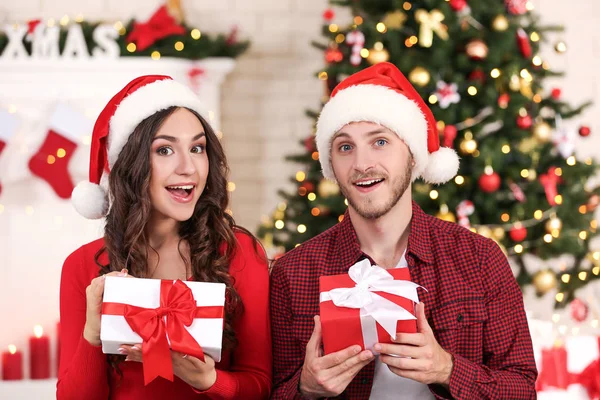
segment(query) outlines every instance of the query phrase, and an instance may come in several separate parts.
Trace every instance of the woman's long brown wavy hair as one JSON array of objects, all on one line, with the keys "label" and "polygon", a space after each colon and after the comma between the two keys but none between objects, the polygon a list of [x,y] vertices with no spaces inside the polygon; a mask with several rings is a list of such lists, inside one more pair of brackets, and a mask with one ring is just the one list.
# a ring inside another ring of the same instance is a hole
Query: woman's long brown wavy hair
[{"label": "woman's long brown wavy hair", "polygon": [[[163,122],[180,107],[171,107],[158,112],[142,121],[131,134],[109,174],[109,188],[111,199],[111,208],[106,218],[104,246],[96,255],[96,262],[100,267],[100,275],[126,268],[133,277],[148,277],[148,252],[153,251],[148,240],[147,226],[152,208],[149,192],[151,173],[150,151],[153,139]],[[233,280],[228,271],[236,246],[235,231],[239,230],[251,235],[248,231],[236,225],[231,215],[226,212],[228,204],[227,180],[229,169],[223,148],[213,130],[204,118],[194,111],[188,109],[200,120],[206,135],[209,168],[206,185],[189,220],[180,223],[179,231],[180,239],[189,245],[189,260],[179,248],[182,259],[190,268],[195,281],[224,283],[227,287],[223,339],[223,349],[231,349],[237,344],[232,324],[233,320],[242,312],[242,304],[233,284]],[[124,356],[109,356],[109,362],[120,373],[117,364]],[[104,266],[98,261],[102,252],[107,252],[109,264]]]}]

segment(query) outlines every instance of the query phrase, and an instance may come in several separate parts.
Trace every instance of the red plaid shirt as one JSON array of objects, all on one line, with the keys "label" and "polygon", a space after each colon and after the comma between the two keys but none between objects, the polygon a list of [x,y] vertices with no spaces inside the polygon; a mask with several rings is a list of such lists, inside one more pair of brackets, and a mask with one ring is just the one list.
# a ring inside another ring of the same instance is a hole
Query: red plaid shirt
[{"label": "red plaid shirt", "polygon": [[[521,293],[503,253],[494,242],[457,225],[443,221],[426,214],[413,201],[413,213],[406,257],[413,281],[425,287],[428,291],[420,291],[420,300],[426,304],[426,316],[440,345],[455,358],[448,390],[439,385],[428,385],[437,399],[536,399],[535,382],[537,375],[530,336]],[[298,385],[305,354],[305,349],[314,327],[313,316],[319,314],[319,276],[346,273],[354,263],[368,256],[362,252],[348,213],[344,220],[329,230],[289,252],[275,263],[271,277],[271,307],[274,371],[273,399],[301,399]],[[368,399],[371,391],[375,363],[371,363],[362,369],[339,398],[354,399]]]}]

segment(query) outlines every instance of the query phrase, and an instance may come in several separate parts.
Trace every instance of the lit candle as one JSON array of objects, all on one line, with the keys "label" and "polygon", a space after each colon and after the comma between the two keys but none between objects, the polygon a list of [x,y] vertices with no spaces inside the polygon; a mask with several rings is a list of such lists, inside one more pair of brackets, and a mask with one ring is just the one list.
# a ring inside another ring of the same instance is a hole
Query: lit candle
[{"label": "lit candle", "polygon": [[12,344],[8,346],[8,351],[2,353],[2,380],[19,380],[23,379],[22,353],[17,350],[16,346]]},{"label": "lit candle", "polygon": [[43,328],[39,325],[34,326],[34,337],[30,337],[29,341],[30,351],[30,379],[48,379],[50,376],[50,353],[49,336],[43,336]]}]

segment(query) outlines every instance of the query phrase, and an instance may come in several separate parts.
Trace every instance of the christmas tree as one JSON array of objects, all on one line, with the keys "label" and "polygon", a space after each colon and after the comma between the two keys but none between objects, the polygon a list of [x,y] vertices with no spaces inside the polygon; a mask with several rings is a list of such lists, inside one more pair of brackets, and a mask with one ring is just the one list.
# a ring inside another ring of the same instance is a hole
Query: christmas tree
[{"label": "christmas tree", "polygon": [[[440,187],[417,181],[413,184],[413,197],[425,211],[495,240],[507,254],[520,286],[532,284],[540,296],[555,288],[558,307],[572,301],[576,289],[600,276],[600,252],[591,252],[589,242],[598,232],[593,213],[599,202],[600,189],[589,187],[588,180],[599,168],[594,160],[578,160],[574,154],[575,142],[591,134],[589,127],[574,128],[567,120],[580,113],[588,104],[574,107],[561,100],[561,89],[544,87],[545,78],[559,75],[537,53],[548,32],[561,31],[561,27],[541,25],[530,3],[525,0],[420,0],[414,2],[395,0],[353,0],[332,2],[339,8],[349,7],[354,17],[349,26],[341,26],[332,9],[324,11],[323,42],[314,44],[324,50],[326,67],[316,75],[325,83],[325,100],[334,86],[346,76],[379,62],[388,61],[397,65],[429,104],[436,118],[442,146],[455,148],[461,157],[460,174],[452,181]],[[283,199],[270,218],[264,220],[258,232],[266,244],[284,252],[324,231],[340,221],[347,206],[336,184],[322,178],[314,138],[310,136],[303,142],[304,152],[286,158],[299,164],[299,170],[293,179],[295,192],[279,192]],[[555,43],[556,52],[566,51],[565,43]],[[316,119],[317,111],[308,114]]]}]

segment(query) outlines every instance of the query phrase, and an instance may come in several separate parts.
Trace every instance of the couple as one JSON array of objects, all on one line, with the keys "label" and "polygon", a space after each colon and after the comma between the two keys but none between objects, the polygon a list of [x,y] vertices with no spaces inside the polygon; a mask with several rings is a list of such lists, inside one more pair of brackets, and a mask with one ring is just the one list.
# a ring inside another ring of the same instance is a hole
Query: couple
[{"label": "couple", "polygon": [[[502,252],[493,242],[456,225],[429,217],[411,199],[411,182],[419,176],[431,183],[445,183],[458,172],[458,158],[452,150],[440,147],[434,117],[416,91],[395,66],[384,62],[352,75],[338,85],[319,117],[316,139],[324,176],[337,181],[350,205],[342,222],[276,260],[270,278],[266,258],[257,240],[227,215],[227,164],[221,145],[205,118],[201,104],[192,92],[165,76],[138,77],[111,99],[97,120],[93,134],[89,182],[78,186],[72,195],[76,209],[88,218],[107,217],[104,238],[81,247],[66,259],[61,278],[61,355],[57,399],[181,399],[204,398],[227,399],[294,399],[332,397],[355,399],[427,398],[504,399],[533,399],[536,371],[521,293]],[[143,386],[141,345],[121,346],[122,356],[106,356],[100,349],[100,314],[105,275],[221,282],[227,286],[222,360],[217,365],[208,355],[204,361],[172,351],[174,383],[160,378]],[[371,351],[355,346],[327,355],[322,354],[318,277],[343,273],[363,258],[384,268],[409,268],[412,280],[426,288],[416,308],[418,333],[397,335],[393,344],[376,344]]]}]

